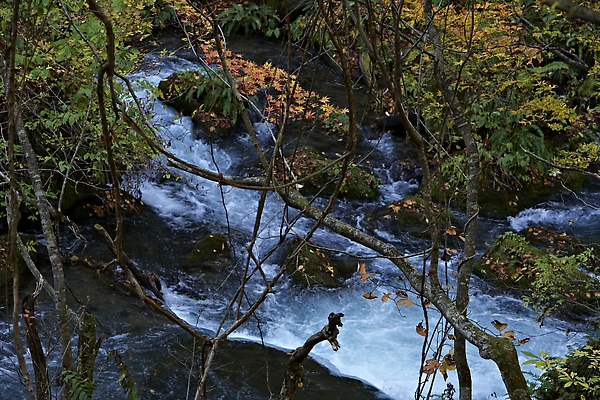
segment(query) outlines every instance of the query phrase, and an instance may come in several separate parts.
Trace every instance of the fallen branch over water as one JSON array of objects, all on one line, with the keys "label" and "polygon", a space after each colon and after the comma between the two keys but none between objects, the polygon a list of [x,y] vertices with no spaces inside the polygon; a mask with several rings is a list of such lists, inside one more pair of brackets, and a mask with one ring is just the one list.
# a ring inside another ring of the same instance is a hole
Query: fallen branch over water
[{"label": "fallen branch over water", "polygon": [[335,313],[331,312],[328,318],[328,324],[323,327],[322,330],[308,338],[302,347],[297,348],[291,355],[285,372],[285,376],[279,398],[281,400],[290,400],[294,398],[297,390],[303,386],[303,376],[304,369],[302,363],[312,350],[315,345],[325,340],[329,341],[334,351],[337,351],[340,347],[337,338],[339,332],[338,327],[343,326],[341,319],[344,315],[343,313]]}]

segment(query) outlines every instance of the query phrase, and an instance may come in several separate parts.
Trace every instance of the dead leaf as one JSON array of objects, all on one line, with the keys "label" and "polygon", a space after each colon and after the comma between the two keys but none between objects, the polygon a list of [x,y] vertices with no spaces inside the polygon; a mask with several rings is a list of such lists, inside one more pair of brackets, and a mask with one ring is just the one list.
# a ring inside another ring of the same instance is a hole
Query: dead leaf
[{"label": "dead leaf", "polygon": [[365,274],[360,277],[360,279],[363,283],[364,282],[373,277],[375,275],[369,274]]},{"label": "dead leaf", "polygon": [[520,345],[522,345],[528,343],[530,340],[530,338],[525,338],[518,341],[519,346]]},{"label": "dead leaf", "polygon": [[451,236],[455,236],[457,233],[456,227],[452,226],[451,226],[446,230],[446,234]]},{"label": "dead leaf", "polygon": [[422,368],[422,372],[428,375],[434,374],[436,370],[439,366],[440,365],[438,361],[434,359],[429,359]]},{"label": "dead leaf", "polygon": [[366,265],[363,263],[358,263],[357,272],[358,273],[362,275],[365,275],[367,273],[366,270]]},{"label": "dead leaf", "polygon": [[456,365],[454,357],[454,355],[449,353],[443,357],[442,364],[446,370],[454,370],[456,369]]},{"label": "dead leaf", "polygon": [[492,321],[492,324],[497,330],[502,331],[507,328],[508,325],[497,320],[493,320],[495,321]]},{"label": "dead leaf", "polygon": [[446,381],[448,377],[448,375],[446,371],[446,368],[443,366],[440,367],[440,372],[442,375],[444,379],[444,381]]},{"label": "dead leaf", "polygon": [[514,335],[514,331],[512,330],[510,330],[503,333],[503,337],[508,339],[514,341],[516,340]]},{"label": "dead leaf", "polygon": [[451,340],[456,340],[456,339],[455,335],[451,334],[448,334],[448,339]]},{"label": "dead leaf", "polygon": [[378,298],[379,297],[375,294],[371,292],[367,292],[363,294],[363,297],[369,300]]},{"label": "dead leaf", "polygon": [[410,299],[401,299],[396,301],[396,305],[401,306],[403,305],[407,307],[411,307],[413,305],[413,301]]},{"label": "dead leaf", "polygon": [[420,335],[424,337],[427,335],[427,330],[423,327],[422,322],[418,322],[420,323],[416,326],[416,332]]},{"label": "dead leaf", "polygon": [[381,300],[383,303],[384,301],[384,303],[388,301],[391,294],[392,293],[386,293],[382,296]]},{"label": "dead leaf", "polygon": [[387,207],[390,209],[394,212],[397,213],[400,211],[401,211],[402,207],[399,205],[394,203]]},{"label": "dead leaf", "polygon": [[408,298],[408,294],[404,291],[400,289],[397,289],[396,294],[396,296],[404,298]]}]

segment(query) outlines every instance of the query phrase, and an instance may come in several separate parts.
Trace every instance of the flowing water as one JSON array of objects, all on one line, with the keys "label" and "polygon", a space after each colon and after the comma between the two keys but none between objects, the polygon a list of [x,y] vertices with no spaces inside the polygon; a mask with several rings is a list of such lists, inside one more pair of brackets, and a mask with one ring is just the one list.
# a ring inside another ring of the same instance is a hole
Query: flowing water
[{"label": "flowing water", "polygon": [[[307,385],[300,398],[356,399],[389,398],[401,400],[413,398],[421,366],[422,338],[414,329],[424,318],[419,306],[397,308],[392,302],[364,299],[362,294],[370,290],[379,295],[395,291],[397,268],[387,261],[372,257],[372,252],[325,230],[317,230],[314,240],[322,245],[362,256],[374,278],[364,283],[357,276],[346,281],[341,289],[304,288],[287,280],[282,281],[257,312],[257,317],[235,332],[219,356],[211,393],[214,398],[269,398],[269,392],[278,392],[286,356],[280,350],[295,349],[323,326],[330,311],[345,314],[339,337],[341,348],[336,353],[325,343],[316,346],[310,356],[316,361],[307,366]],[[245,247],[252,231],[259,193],[224,187],[183,173],[178,180],[146,182],[141,189],[146,208],[139,215],[128,217],[125,250],[145,270],[156,272],[162,279],[167,304],[182,318],[205,332],[214,332],[218,327],[230,297],[237,287],[235,280],[222,284],[225,275],[219,272],[201,274],[183,267],[184,259],[196,241],[207,233],[227,231],[229,222],[237,259],[244,260]],[[88,288],[92,273],[70,271],[70,280],[78,295],[91,311],[108,320],[100,330],[108,336],[103,347],[125,351],[147,398],[186,398],[186,387],[196,387],[188,378],[189,359],[194,349],[193,342],[176,328],[153,316],[132,296],[107,288],[99,295],[100,287]],[[499,320],[509,325],[518,339],[531,338],[529,342],[517,348],[534,353],[544,350],[556,355],[566,354],[567,346],[581,339],[581,335],[564,335],[569,323],[549,318],[540,327],[535,318],[535,312],[513,297],[505,295],[474,277],[469,317],[483,328],[493,331],[492,320]],[[371,202],[339,201],[334,214],[357,227],[366,227],[408,254],[423,249],[425,244],[406,233],[385,231],[365,218],[373,210],[413,192],[418,186],[395,172],[393,166],[407,156],[406,143],[390,135],[375,137],[366,130],[360,151],[373,151],[375,170],[381,180],[380,196]],[[226,173],[237,173],[256,162],[250,140],[243,134],[213,143],[195,134],[191,121],[150,96],[147,100],[155,120],[176,155],[201,167]],[[597,239],[598,233],[593,223],[599,216],[574,197],[546,202],[510,218],[482,219],[482,247],[503,231],[542,224],[561,230],[573,230],[587,239]],[[474,347],[468,347],[476,399],[504,398],[503,385],[495,363],[480,359]],[[278,241],[283,204],[274,196],[269,196],[256,252],[263,256]],[[196,64],[179,57],[160,58],[148,55],[144,69],[133,78],[146,80],[155,86],[163,78],[184,68],[197,68]],[[598,205],[598,185],[590,184],[580,195]],[[269,126],[256,124],[260,138],[265,144],[271,140]],[[332,98],[342,98],[343,90],[338,84],[323,87]],[[97,242],[87,253],[99,259],[106,258],[106,253]],[[272,275],[279,269],[275,256],[265,264],[266,275]],[[258,280],[248,284],[250,296],[255,296],[262,288]],[[441,394],[447,384],[438,376],[433,393]],[[302,221],[294,227],[299,234],[310,228],[311,221]],[[119,374],[111,373],[101,374],[103,382],[115,382]],[[456,373],[450,371],[448,381],[457,387]],[[8,331],[1,331],[2,342],[10,343]],[[3,356],[8,360],[12,355],[8,343]],[[20,386],[6,383],[7,393]],[[438,317],[436,310],[428,309],[430,317]],[[422,261],[418,257],[412,259],[418,266]],[[85,232],[94,237],[91,226]]]}]

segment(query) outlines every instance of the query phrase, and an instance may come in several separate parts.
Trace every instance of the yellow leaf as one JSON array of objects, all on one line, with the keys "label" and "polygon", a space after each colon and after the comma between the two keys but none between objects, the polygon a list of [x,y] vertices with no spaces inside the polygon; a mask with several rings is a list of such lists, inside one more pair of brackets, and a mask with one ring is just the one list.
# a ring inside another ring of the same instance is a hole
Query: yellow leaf
[{"label": "yellow leaf", "polygon": [[367,292],[363,294],[363,297],[369,300],[378,298],[379,297],[375,294],[371,292]]},{"label": "yellow leaf", "polygon": [[451,236],[455,236],[457,233],[456,227],[452,226],[451,226],[446,230],[446,234]]},{"label": "yellow leaf", "polygon": [[391,294],[392,293],[386,293],[382,296],[381,300],[382,302],[386,302],[388,301]]},{"label": "yellow leaf", "polygon": [[510,330],[503,333],[503,337],[513,341],[516,340],[514,335],[514,331],[512,330]]},{"label": "yellow leaf", "polygon": [[402,208],[401,206],[395,203],[393,203],[387,207],[393,211],[393,212],[398,213]]},{"label": "yellow leaf", "polygon": [[[446,370],[455,370],[456,366],[455,362],[454,355],[450,353],[448,353],[443,357],[442,364]],[[453,347],[452,349],[451,348],[453,354]]]},{"label": "yellow leaf", "polygon": [[492,325],[498,330],[501,331],[507,328],[508,325],[497,320],[493,320],[495,321],[492,321]]}]

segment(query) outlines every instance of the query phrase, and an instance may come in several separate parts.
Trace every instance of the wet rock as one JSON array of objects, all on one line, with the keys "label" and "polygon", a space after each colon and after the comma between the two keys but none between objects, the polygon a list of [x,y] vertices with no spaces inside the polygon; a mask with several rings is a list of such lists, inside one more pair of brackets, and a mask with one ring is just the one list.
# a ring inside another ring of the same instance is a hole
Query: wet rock
[{"label": "wet rock", "polygon": [[201,239],[190,253],[184,262],[184,265],[188,268],[194,269],[199,268],[222,268],[228,266],[231,262],[231,258],[229,246],[226,237],[219,233],[215,233],[207,235]]},{"label": "wet rock", "polygon": [[[498,286],[518,291],[526,302],[534,306],[544,316],[556,311],[571,318],[584,318],[592,313],[600,298],[600,282],[597,277],[587,271],[584,267],[588,267],[597,261],[592,249],[588,247],[571,247],[572,254],[564,250],[565,244],[574,240],[563,234],[551,234],[551,230],[544,228],[530,228],[526,236],[539,236],[532,244],[524,235],[513,232],[508,232],[499,236],[479,260],[475,263],[475,274]],[[535,247],[534,242],[544,248]]]},{"label": "wet rock", "polygon": [[310,242],[304,243],[300,238],[296,238],[290,244],[285,254],[285,267],[295,281],[308,286],[313,285],[318,285],[331,288],[340,287],[344,280],[352,276],[356,268],[354,264],[340,259],[335,259],[335,255],[332,251],[321,248]]},{"label": "wet rock", "polygon": [[[402,199],[391,203],[375,212],[373,217],[379,225],[395,225],[401,227],[415,237],[424,237],[428,226],[428,221],[425,212],[425,200],[421,197],[417,195],[409,195]],[[445,221],[448,228],[456,223],[456,219],[450,209],[434,204],[433,211],[438,217],[439,221]]]},{"label": "wet rock", "polygon": [[[328,166],[333,160],[309,148],[306,148],[298,151],[286,158],[287,163],[296,177],[299,179],[315,174],[308,179],[302,182],[303,186],[301,192],[305,195],[321,195],[326,196],[332,194],[335,184],[335,182],[340,172],[340,163]],[[374,174],[366,169],[352,163],[348,169],[339,194],[342,197],[357,199],[372,199],[378,195],[378,182]],[[280,181],[290,181],[289,173],[287,171],[287,167],[281,163],[277,166],[276,175]]]},{"label": "wet rock", "polygon": [[201,126],[206,133],[214,133],[218,130],[220,134],[228,132],[236,123],[238,115],[231,90],[227,86],[222,79],[208,75],[199,71],[188,70],[181,72],[175,73],[164,79],[159,84],[160,98],[167,104],[176,109],[180,114],[191,117],[193,122]]}]

